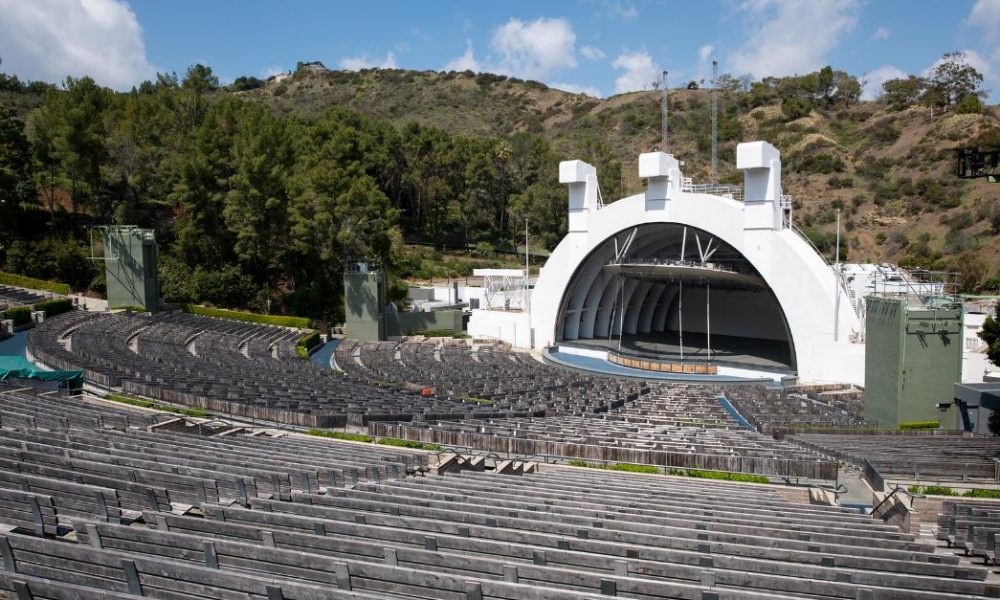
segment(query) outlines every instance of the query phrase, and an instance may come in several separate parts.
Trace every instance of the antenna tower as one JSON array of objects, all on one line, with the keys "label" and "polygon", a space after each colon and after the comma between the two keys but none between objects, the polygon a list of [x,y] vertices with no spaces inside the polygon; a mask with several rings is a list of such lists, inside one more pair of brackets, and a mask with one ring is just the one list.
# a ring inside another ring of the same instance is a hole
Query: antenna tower
[{"label": "antenna tower", "polygon": [[668,154],[668,99],[667,78],[668,72],[664,69],[661,76],[661,124],[662,128],[661,137],[661,151]]},{"label": "antenna tower", "polygon": [[718,61],[713,60],[712,92],[711,93],[712,109],[711,120],[711,136],[712,140],[711,153],[711,184],[715,186],[718,182],[718,159],[717,155],[718,121],[718,102],[717,95],[718,73]]}]

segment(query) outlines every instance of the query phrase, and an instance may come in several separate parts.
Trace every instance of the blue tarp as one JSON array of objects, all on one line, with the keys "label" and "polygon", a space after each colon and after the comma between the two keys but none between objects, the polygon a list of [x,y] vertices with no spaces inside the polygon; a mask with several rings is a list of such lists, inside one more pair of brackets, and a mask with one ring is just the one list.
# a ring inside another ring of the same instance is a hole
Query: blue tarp
[{"label": "blue tarp", "polygon": [[50,371],[41,369],[29,361],[23,356],[0,356],[0,380],[5,380],[9,378],[19,378],[36,379],[44,381],[69,381],[82,380],[83,370],[63,371]]}]

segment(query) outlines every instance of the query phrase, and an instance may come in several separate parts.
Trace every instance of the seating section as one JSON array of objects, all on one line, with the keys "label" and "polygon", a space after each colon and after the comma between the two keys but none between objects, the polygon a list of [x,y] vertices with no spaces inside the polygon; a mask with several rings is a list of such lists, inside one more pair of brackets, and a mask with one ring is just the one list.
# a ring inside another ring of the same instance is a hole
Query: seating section
[{"label": "seating section", "polygon": [[9,308],[19,306],[30,306],[53,296],[50,294],[45,294],[21,288],[0,284],[0,312]]},{"label": "seating section", "polygon": [[760,432],[781,437],[784,431],[806,428],[854,428],[867,426],[863,416],[863,391],[851,387],[833,386],[798,386],[778,390],[769,387],[744,385],[740,386],[724,386],[721,391],[743,417]]},{"label": "seating section", "polygon": [[942,512],[938,514],[938,525],[937,538],[946,542],[951,547],[963,549],[966,554],[982,558],[986,564],[998,565],[998,543],[1000,543],[1000,502],[961,500],[963,501],[943,501]]},{"label": "seating section", "polygon": [[[52,368],[83,368],[86,381],[107,388],[177,404],[200,407],[214,413],[319,428],[363,426],[375,421],[452,420],[471,418],[523,417],[601,412],[635,399],[645,388],[641,384],[575,374],[543,365],[525,356],[493,348],[448,347],[439,351],[428,345],[406,346],[407,356],[416,356],[427,350],[447,355],[447,362],[432,361],[442,369],[418,368],[398,363],[379,372],[358,363],[345,375],[298,358],[294,348],[300,333],[288,329],[222,320],[174,312],[153,316],[131,314],[97,315],[74,313],[50,319],[29,334],[28,349],[35,358]],[[422,385],[404,385],[399,372],[412,373],[440,390],[429,394]],[[471,368],[481,368],[483,377],[468,378]],[[350,362],[341,352],[337,362]],[[355,347],[348,342],[346,352]]]},{"label": "seating section", "polygon": [[514,410],[545,410],[547,414],[577,414],[601,412],[621,406],[647,390],[645,384],[635,384],[610,378],[580,374],[541,363],[526,353],[513,352],[487,345],[473,347],[462,341],[431,340],[427,342],[396,343],[392,342],[357,343],[348,341],[337,347],[336,360],[341,368],[361,378],[399,384],[406,388],[421,390],[428,387],[438,394],[456,398],[471,398],[485,406],[502,407]]},{"label": "seating section", "polygon": [[376,423],[368,426],[372,434],[523,456],[573,458],[614,462],[633,463],[832,480],[836,478],[836,463],[819,459],[813,452],[740,427],[719,404],[712,388],[696,385],[653,386],[651,393],[605,413],[551,418],[477,419],[454,422]]},{"label": "seating section", "polygon": [[863,466],[866,460],[884,477],[900,480],[967,481],[983,480],[992,483],[995,477],[995,467],[994,458],[1000,458],[1000,438],[988,437],[971,437],[956,435],[935,435],[928,433],[912,432],[908,435],[863,435],[797,434],[788,438],[795,443],[835,458]]}]

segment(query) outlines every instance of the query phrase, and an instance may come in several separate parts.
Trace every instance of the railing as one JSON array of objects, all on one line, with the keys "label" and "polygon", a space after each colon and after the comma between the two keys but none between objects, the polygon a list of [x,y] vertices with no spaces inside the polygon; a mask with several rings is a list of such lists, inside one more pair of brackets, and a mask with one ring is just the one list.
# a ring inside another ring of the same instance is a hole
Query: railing
[{"label": "railing", "polygon": [[873,490],[877,492],[882,492],[885,488],[885,481],[882,475],[877,469],[867,458],[862,458],[862,465],[863,476]]},{"label": "railing", "polygon": [[694,193],[703,193],[724,196],[740,201],[744,201],[744,191],[742,186],[736,185],[714,184],[710,183],[704,184],[694,184],[692,178],[687,177],[682,178],[681,187],[682,191]]}]

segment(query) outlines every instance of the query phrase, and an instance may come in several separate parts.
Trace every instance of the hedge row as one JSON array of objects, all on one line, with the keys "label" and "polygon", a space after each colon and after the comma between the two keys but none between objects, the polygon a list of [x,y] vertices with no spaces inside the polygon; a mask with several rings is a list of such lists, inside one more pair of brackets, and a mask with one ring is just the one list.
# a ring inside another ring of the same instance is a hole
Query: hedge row
[{"label": "hedge row", "polygon": [[588,462],[581,460],[571,460],[569,463],[570,466],[605,470],[653,474],[659,473],[659,469],[655,466],[649,465],[643,465],[624,463],[615,463],[609,464]]},{"label": "hedge row", "polygon": [[4,313],[4,318],[13,320],[14,327],[18,327],[31,321],[31,315],[32,309],[27,306],[20,306],[7,309]]},{"label": "hedge row", "polygon": [[377,441],[373,436],[362,434],[357,434],[317,429],[309,429],[306,434],[313,436],[367,443],[375,443],[381,445],[433,451],[441,451],[442,447],[436,444],[424,443],[418,441],[406,440],[395,438],[379,438]]},{"label": "hedge row", "polygon": [[34,305],[35,311],[44,311],[46,317],[50,317],[65,313],[70,311],[74,308],[72,299],[68,298],[56,298],[42,301]]},{"label": "hedge row", "polygon": [[940,422],[936,420],[931,421],[919,421],[901,422],[899,428],[901,430],[917,430],[936,429],[940,427]]},{"label": "hedge row", "polygon": [[0,284],[4,284],[19,287],[39,290],[43,290],[59,294],[66,295],[70,294],[70,289],[69,285],[61,283],[48,281],[4,272],[0,271]]},{"label": "hedge row", "polygon": [[949,487],[932,485],[926,486],[914,485],[907,488],[910,492],[916,494],[947,496],[956,496],[976,498],[981,498],[1000,499],[1000,490],[992,489],[975,488],[967,490],[963,493],[958,492]]},{"label": "hedge row", "polygon": [[314,331],[305,335],[297,342],[296,349],[298,356],[304,360],[309,360],[309,351],[320,343],[320,337],[318,332]]},{"label": "hedge row", "polygon": [[147,400],[140,399],[118,394],[110,394],[104,399],[133,406],[157,410],[165,412],[198,418],[204,418],[213,416],[210,413],[200,408],[188,408],[182,409],[167,405],[163,405]]},{"label": "hedge row", "polygon": [[286,327],[305,329],[309,327],[310,323],[309,318],[277,315],[267,315],[207,307],[193,304],[185,304],[181,307],[185,312],[198,315],[247,322]]}]

